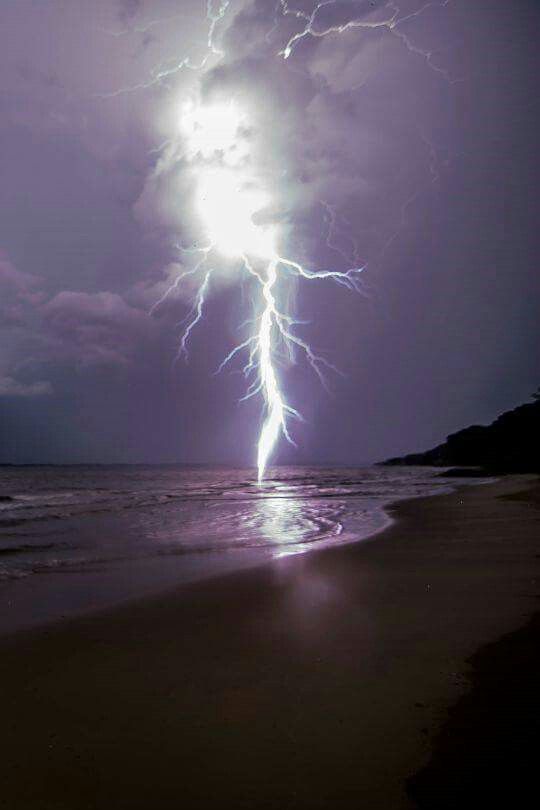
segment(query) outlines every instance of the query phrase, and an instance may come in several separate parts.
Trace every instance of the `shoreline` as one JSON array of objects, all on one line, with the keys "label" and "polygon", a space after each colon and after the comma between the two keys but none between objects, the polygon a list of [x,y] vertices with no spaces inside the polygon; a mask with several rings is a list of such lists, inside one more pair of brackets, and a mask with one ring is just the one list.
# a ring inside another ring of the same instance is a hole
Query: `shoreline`
[{"label": "shoreline", "polygon": [[[540,676],[540,608],[536,610],[517,628],[478,648],[467,661],[469,688],[449,709],[446,718],[434,735],[430,757],[425,766],[407,780],[407,793],[418,810],[452,810],[456,807],[463,808],[527,806],[537,787],[537,766],[539,753],[540,705],[538,698],[538,683]],[[527,503],[539,513],[535,521],[540,525],[540,486],[500,497]],[[531,581],[534,598],[540,599],[539,579],[536,575]],[[540,531],[539,538],[536,558],[540,558]]]},{"label": "shoreline", "polygon": [[[393,525],[392,509],[405,501],[448,494],[464,487],[481,485],[480,481],[439,483],[435,478],[433,491],[412,497],[406,494],[390,498],[371,508],[368,524],[360,524],[347,514],[341,536],[310,543],[286,546],[281,551],[279,545],[256,548],[223,549],[210,552],[163,555],[158,554],[114,560],[100,560],[63,567],[40,570],[27,575],[0,580],[0,639],[17,633],[40,629],[56,623],[95,615],[147,599],[165,597],[181,588],[212,581],[274,563],[277,558],[306,554],[362,543],[380,536]],[[97,519],[83,514],[79,519],[65,521],[70,532],[95,533],[121,537],[126,528],[114,516]]]},{"label": "shoreline", "polygon": [[377,543],[358,542],[286,557],[238,574],[199,583],[88,616],[1,639],[6,735],[2,752],[3,806],[12,810],[46,810],[173,807],[181,800],[183,807],[296,808],[356,808],[360,804],[385,810],[413,808],[405,780],[428,763],[433,735],[443,724],[448,710],[468,689],[468,658],[481,647],[522,626],[538,607],[530,571],[540,574],[536,525],[521,491],[538,489],[537,479],[511,478],[481,487],[461,487],[450,494],[400,501],[389,509],[394,522],[376,535]]}]

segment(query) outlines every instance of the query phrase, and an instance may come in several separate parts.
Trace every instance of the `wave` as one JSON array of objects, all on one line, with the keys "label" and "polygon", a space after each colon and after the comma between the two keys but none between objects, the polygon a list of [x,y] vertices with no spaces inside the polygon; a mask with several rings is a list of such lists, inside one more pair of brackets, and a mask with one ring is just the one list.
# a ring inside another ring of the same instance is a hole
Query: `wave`
[{"label": "wave", "polygon": [[368,536],[384,524],[383,507],[390,501],[442,491],[450,485],[427,471],[383,469],[278,468],[261,486],[254,480],[252,471],[228,469],[84,469],[57,469],[4,472],[1,478],[5,494],[0,496],[0,579],[57,571],[69,573],[128,560],[235,552],[245,549],[257,549],[280,555],[343,542],[345,538]]},{"label": "wave", "polygon": [[59,546],[58,544],[52,543],[46,544],[27,544],[9,547],[0,547],[0,555],[8,555],[21,554],[29,552],[39,552],[48,551]]},{"label": "wave", "polygon": [[3,528],[13,528],[25,525],[31,522],[44,522],[61,520],[67,516],[65,515],[54,514],[56,515],[34,516],[15,518],[10,518],[0,519],[0,530]]}]

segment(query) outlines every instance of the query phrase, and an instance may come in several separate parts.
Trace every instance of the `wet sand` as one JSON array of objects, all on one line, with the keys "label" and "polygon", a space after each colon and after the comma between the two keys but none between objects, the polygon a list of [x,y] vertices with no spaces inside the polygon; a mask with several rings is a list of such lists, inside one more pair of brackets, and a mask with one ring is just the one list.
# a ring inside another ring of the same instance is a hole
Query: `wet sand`
[{"label": "wet sand", "polygon": [[531,797],[537,794],[540,747],[540,698],[538,692],[540,673],[540,614],[536,614],[526,626],[483,648],[470,659],[472,667],[471,679],[473,688],[451,708],[448,718],[434,741],[434,751],[428,765],[408,780],[408,793],[421,810],[452,810],[456,808],[525,808],[531,806]]},{"label": "wet sand", "polygon": [[3,735],[0,753],[0,807],[12,810],[83,810],[218,809],[351,808],[398,810],[414,807],[412,797],[440,810],[418,786],[434,750],[444,763],[435,782],[440,785],[449,759],[441,746],[441,729],[448,729],[448,708],[466,698],[476,663],[468,660],[478,648],[524,626],[538,605],[540,519],[537,479],[512,477],[491,485],[460,489],[457,493],[400,503],[391,510],[397,522],[370,541],[282,559],[257,569],[192,586],[92,616],[61,622],[39,631],[19,633],[0,643]]}]

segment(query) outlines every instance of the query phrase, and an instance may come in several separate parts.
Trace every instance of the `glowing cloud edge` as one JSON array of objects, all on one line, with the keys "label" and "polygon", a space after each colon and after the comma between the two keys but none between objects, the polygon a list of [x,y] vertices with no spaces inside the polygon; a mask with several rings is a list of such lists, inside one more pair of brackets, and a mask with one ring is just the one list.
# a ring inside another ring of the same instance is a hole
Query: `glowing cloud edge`
[{"label": "glowing cloud edge", "polygon": [[258,225],[254,218],[270,201],[253,175],[249,164],[238,145],[236,135],[244,117],[233,102],[211,106],[199,106],[191,102],[184,105],[181,122],[186,149],[183,157],[193,162],[197,174],[196,209],[209,243],[201,248],[179,248],[184,252],[201,256],[196,264],[179,275],[152,308],[153,314],[177,288],[186,276],[202,274],[202,279],[196,291],[192,308],[185,321],[177,356],[188,357],[188,345],[193,331],[204,317],[204,308],[215,263],[234,260],[258,283],[260,314],[254,319],[255,330],[248,338],[233,348],[221,363],[216,373],[221,372],[238,354],[247,353],[247,360],[242,370],[249,386],[240,402],[261,394],[264,405],[264,416],[257,445],[257,478],[260,485],[264,479],[270,458],[280,436],[295,446],[288,427],[288,418],[302,419],[301,413],[288,404],[281,388],[275,360],[277,347],[282,344],[293,362],[295,349],[301,351],[322,383],[326,387],[324,369],[338,370],[323,357],[313,351],[309,344],[295,333],[294,328],[299,322],[281,310],[276,299],[276,285],[279,278],[286,278],[287,274],[305,280],[331,280],[351,290],[359,291],[358,276],[364,268],[358,267],[344,271],[308,269],[295,260],[278,255],[276,227]]}]

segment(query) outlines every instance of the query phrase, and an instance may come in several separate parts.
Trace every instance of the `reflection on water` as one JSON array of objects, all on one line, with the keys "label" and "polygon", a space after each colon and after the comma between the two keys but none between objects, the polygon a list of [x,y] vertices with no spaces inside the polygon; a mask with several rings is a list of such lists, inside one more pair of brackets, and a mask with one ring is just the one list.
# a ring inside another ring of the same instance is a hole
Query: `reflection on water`
[{"label": "reflection on water", "polygon": [[[328,471],[317,480],[313,475],[296,476],[291,474],[287,481],[277,480],[270,480],[267,485],[268,498],[263,496],[258,503],[259,513],[258,518],[261,534],[272,547],[273,556],[280,557],[303,553],[312,548],[315,542],[330,541],[339,537],[344,529],[341,520],[346,508],[346,503],[352,493],[350,489],[351,479],[345,475],[332,475]],[[351,515],[354,507],[351,501]]]},{"label": "reflection on water", "polygon": [[280,467],[270,471],[270,477],[259,487],[253,470],[197,467],[110,467],[0,468],[0,578],[26,576],[32,573],[147,557],[201,555],[261,548],[276,556],[304,552],[313,547],[367,536],[385,524],[384,506],[387,502],[447,489],[450,483],[437,476],[439,471],[423,468],[371,468],[357,469]]},{"label": "reflection on water", "polygon": [[257,515],[254,522],[266,542],[275,547],[274,552],[275,556],[282,556],[301,553],[308,550],[316,539],[324,537],[328,539],[339,536],[344,528],[338,518],[342,510],[341,506],[332,510],[330,515],[322,504],[313,504],[307,510],[305,501],[288,498],[261,499],[257,504]]}]

